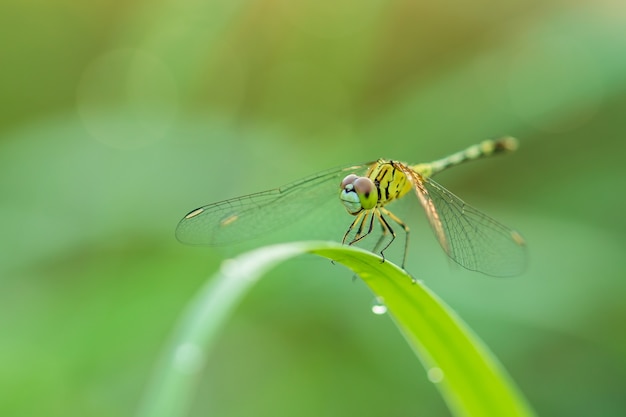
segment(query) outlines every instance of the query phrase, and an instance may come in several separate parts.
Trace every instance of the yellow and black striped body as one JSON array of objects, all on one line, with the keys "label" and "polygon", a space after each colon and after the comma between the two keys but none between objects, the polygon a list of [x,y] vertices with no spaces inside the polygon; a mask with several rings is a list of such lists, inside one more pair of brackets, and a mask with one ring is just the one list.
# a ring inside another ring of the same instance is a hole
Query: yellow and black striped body
[{"label": "yellow and black striped body", "polygon": [[410,167],[415,171],[424,177],[430,177],[450,167],[458,165],[465,162],[502,153],[516,150],[518,146],[517,140],[511,137],[506,137],[495,140],[486,140],[478,144],[469,147],[464,150],[434,161],[427,163],[422,163]]},{"label": "yellow and black striped body", "polygon": [[[382,235],[376,243],[375,247],[384,258],[383,252],[395,240],[396,234],[386,218],[391,219],[405,231],[405,250],[402,264],[404,268],[409,235],[409,228],[403,221],[385,207],[390,203],[413,190],[426,214],[436,236],[445,252],[452,258],[468,268],[498,275],[509,275],[508,271],[503,273],[494,268],[492,273],[489,263],[481,259],[472,246],[472,239],[485,240],[485,247],[501,239],[504,246],[522,247],[525,243],[518,233],[503,226],[483,215],[472,208],[429,178],[445,169],[473,160],[515,150],[518,142],[510,136],[495,140],[487,140],[446,157],[427,163],[412,165],[396,161],[380,159],[370,165],[364,177],[359,177],[353,174],[345,178],[340,187],[340,196],[349,213],[356,217],[343,237],[343,243],[353,244],[360,241],[371,233],[376,219],[382,228]],[[475,229],[466,229],[470,223],[483,230],[479,236]],[[466,230],[460,237],[455,234],[459,230]],[[510,252],[516,252],[521,259],[520,250],[514,249]],[[377,196],[372,195],[375,188]]]},{"label": "yellow and black striped body", "polygon": [[377,207],[382,207],[397,199],[402,197],[414,188],[411,181],[399,166],[406,167],[406,164],[380,159],[370,167],[366,175],[375,184],[378,191],[378,198]]},{"label": "yellow and black striped body", "polygon": [[404,196],[416,186],[413,179],[421,177],[428,178],[450,167],[469,161],[491,156],[499,153],[512,151],[517,148],[517,141],[509,136],[496,140],[487,140],[441,159],[426,163],[422,163],[411,166],[402,162],[380,159],[368,169],[366,176],[372,180],[378,189],[378,200],[377,207],[383,207],[391,202]]}]

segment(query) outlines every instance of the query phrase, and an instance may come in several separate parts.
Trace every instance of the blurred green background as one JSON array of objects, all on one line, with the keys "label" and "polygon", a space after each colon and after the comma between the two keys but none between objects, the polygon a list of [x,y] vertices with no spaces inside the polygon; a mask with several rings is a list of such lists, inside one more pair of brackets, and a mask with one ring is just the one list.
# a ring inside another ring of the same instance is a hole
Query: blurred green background
[{"label": "blurred green background", "polygon": [[[545,416],[626,415],[626,285],[624,167],[626,128],[626,6],[619,0],[434,2],[372,1],[317,2],[313,0],[104,2],[4,0],[0,6],[0,245],[0,416],[123,416],[135,413],[153,367],[183,307],[227,255],[219,249],[184,247],[172,235],[177,222],[187,211],[206,203],[274,187],[330,167],[386,157],[415,162],[429,161],[487,138],[510,134],[521,139],[519,152],[453,169],[436,178],[460,197],[525,234],[532,259],[527,273],[514,279],[495,279],[450,266],[417,209],[408,269],[446,300],[491,347],[539,413]],[[278,268],[244,300],[209,359],[191,415],[266,416],[449,416],[444,403],[389,318],[371,314],[372,294],[346,270],[320,259],[306,257]]]}]

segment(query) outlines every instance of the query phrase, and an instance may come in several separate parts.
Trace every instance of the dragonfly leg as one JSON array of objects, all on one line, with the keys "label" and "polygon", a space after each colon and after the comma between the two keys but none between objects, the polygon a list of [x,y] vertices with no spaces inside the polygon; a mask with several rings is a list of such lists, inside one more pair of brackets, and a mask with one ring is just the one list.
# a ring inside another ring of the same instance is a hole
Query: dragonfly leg
[{"label": "dragonfly leg", "polygon": [[[376,215],[380,222],[382,227],[387,230],[387,231],[391,236],[391,238],[379,252],[382,258],[382,262],[385,262],[385,257],[384,252],[391,244],[396,238],[396,234],[385,218],[381,213],[380,210],[376,210]],[[386,235],[386,232],[383,232],[383,235]],[[380,242],[376,244],[378,246]]]},{"label": "dragonfly leg", "polygon": [[[389,234],[389,230],[382,221],[379,220],[379,221],[381,228],[381,234],[377,241],[372,250],[372,252],[377,252],[383,242],[388,238]],[[393,241],[393,236],[391,236],[391,237]]]},{"label": "dragonfly leg", "polygon": [[[390,218],[397,224],[402,227],[405,233],[405,243],[404,247],[403,258],[401,266],[402,269],[405,269],[405,265],[409,243],[410,230],[408,226],[398,217],[388,210],[382,207],[379,209],[382,213]],[[392,233],[395,240],[395,234],[393,234],[393,231],[386,221],[384,222]],[[383,250],[387,248],[391,243],[394,240],[392,239]],[[379,218],[384,219],[381,214]]]},{"label": "dragonfly leg", "polygon": [[348,245],[352,245],[358,242],[367,236],[372,232],[374,220],[374,217],[371,211],[364,211],[359,213],[348,229],[344,236],[342,240],[342,244],[345,244],[349,237],[356,227],[357,227],[354,237],[349,240]]},{"label": "dragonfly leg", "polygon": [[[354,244],[358,242],[367,236],[372,233],[374,222],[374,218],[373,213],[368,211],[364,216],[358,231],[354,238],[350,243],[350,245]],[[368,223],[367,231],[363,234],[363,229],[366,223]],[[369,222],[367,222],[368,216],[369,218]]]},{"label": "dragonfly leg", "polygon": [[[385,260],[385,256],[384,252],[393,242],[397,237],[395,232],[385,217],[387,216],[400,226],[401,226],[405,233],[405,240],[403,256],[401,267],[404,269],[407,255],[409,238],[409,228],[402,220],[385,208],[380,207],[372,210],[364,211],[358,214],[344,235],[341,243],[344,244],[352,245],[360,241],[372,233],[376,218],[381,226],[382,234],[378,239],[372,251],[381,255],[383,263]],[[387,238],[389,242],[384,243]]]},{"label": "dragonfly leg", "polygon": [[343,237],[342,242],[342,244],[346,244],[346,241],[353,230],[356,227],[357,223],[362,222],[364,213],[363,211],[356,216],[354,220],[350,225]]}]

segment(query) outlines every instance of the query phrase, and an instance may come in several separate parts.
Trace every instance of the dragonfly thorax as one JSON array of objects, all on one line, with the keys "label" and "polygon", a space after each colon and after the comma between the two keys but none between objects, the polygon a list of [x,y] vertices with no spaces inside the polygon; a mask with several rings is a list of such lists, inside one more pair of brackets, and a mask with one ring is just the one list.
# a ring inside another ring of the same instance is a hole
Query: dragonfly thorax
[{"label": "dragonfly thorax", "polygon": [[343,179],[340,188],[340,198],[346,209],[351,215],[356,215],[363,210],[368,210],[376,207],[378,200],[378,189],[372,180],[367,177],[360,177],[354,174],[350,174]]}]

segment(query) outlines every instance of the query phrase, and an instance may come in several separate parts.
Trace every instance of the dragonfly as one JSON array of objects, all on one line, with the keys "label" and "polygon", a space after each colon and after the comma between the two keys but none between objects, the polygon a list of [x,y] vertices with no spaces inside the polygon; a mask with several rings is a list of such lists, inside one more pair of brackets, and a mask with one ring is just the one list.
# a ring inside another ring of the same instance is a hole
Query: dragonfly
[{"label": "dragonfly", "polygon": [[398,226],[405,234],[402,265],[404,270],[408,250],[410,231],[406,223],[387,208],[390,204],[414,192],[443,251],[454,261],[466,269],[498,277],[515,276],[524,271],[526,263],[526,244],[520,233],[502,224],[469,205],[431,178],[435,175],[458,164],[516,150],[519,142],[510,136],[497,139],[487,140],[445,157],[431,162],[412,165],[394,160],[382,159],[370,162],[331,169],[274,189],[214,203],[192,210],[181,219],[176,229],[176,238],[184,244],[214,246],[235,243],[265,235],[299,220],[312,216],[318,206],[338,199],[353,218],[342,238],[342,244],[354,245],[373,235],[378,234],[372,251],[380,254],[384,263],[386,250],[396,239]]}]

